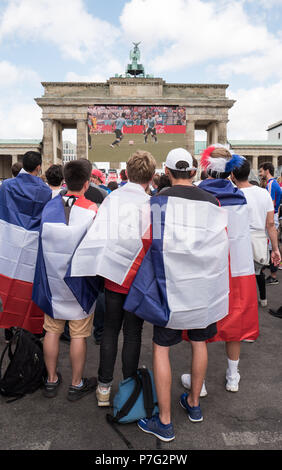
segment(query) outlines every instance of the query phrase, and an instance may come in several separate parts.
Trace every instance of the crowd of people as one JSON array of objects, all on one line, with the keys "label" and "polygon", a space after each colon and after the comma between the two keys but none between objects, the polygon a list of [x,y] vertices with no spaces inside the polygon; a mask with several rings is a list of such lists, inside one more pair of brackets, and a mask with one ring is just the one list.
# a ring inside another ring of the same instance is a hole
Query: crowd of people
[{"label": "crowd of people", "polygon": [[154,116],[157,125],[185,125],[186,121],[186,113],[184,108],[177,106],[163,107],[165,106],[124,106],[120,107],[110,106],[96,106],[92,107],[89,107],[88,120],[89,132],[94,133],[98,131],[97,126],[110,126],[114,125],[115,121],[120,118],[123,113],[125,120],[125,124],[127,127],[134,126],[145,125],[145,121],[148,119],[149,115]]},{"label": "crowd of people", "polygon": [[[0,314],[0,327],[4,329],[6,342],[10,340],[14,327],[21,327],[43,337],[44,357],[48,376],[42,392],[46,398],[56,398],[62,379],[58,366],[60,338],[69,342],[72,379],[67,396],[70,401],[75,401],[92,392],[96,392],[98,407],[109,407],[120,333],[123,329],[122,352],[122,373],[124,379],[135,375],[139,364],[144,320],[153,324],[153,371],[159,410],[159,414],[138,421],[138,428],[167,442],[175,438],[171,414],[171,397],[172,377],[169,353],[173,345],[186,341],[191,345],[191,369],[181,375],[182,384],[188,390],[180,398],[180,403],[192,423],[203,421],[199,398],[207,394],[205,379],[208,363],[207,342],[222,341],[226,346],[226,391],[239,391],[240,374],[238,370],[241,341],[255,341],[259,335],[258,304],[267,307],[267,286],[278,284],[277,271],[281,265],[280,251],[282,210],[282,183],[274,177],[273,164],[265,163],[259,167],[260,183],[250,180],[250,163],[243,157],[232,154],[226,146],[215,144],[204,151],[200,162],[202,171],[197,182],[197,162],[186,149],[172,149],[166,157],[165,174],[156,174],[156,161],[148,151],[138,151],[129,157],[120,184],[111,181],[106,187],[102,171],[93,168],[88,159],[79,159],[62,165],[52,165],[41,176],[42,158],[38,152],[26,152],[22,165],[17,163],[12,168],[13,177],[4,181],[0,188],[0,295],[4,309]],[[98,377],[83,377],[87,357],[87,338],[92,335],[100,348]]]}]

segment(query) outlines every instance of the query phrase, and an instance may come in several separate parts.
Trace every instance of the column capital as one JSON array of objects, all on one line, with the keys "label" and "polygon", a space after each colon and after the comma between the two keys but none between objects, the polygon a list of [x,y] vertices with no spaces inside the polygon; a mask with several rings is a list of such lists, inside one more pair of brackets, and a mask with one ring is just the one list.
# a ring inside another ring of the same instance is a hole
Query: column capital
[{"label": "column capital", "polygon": [[229,120],[228,118],[223,118],[225,119],[217,119],[217,123],[222,123],[226,124],[230,121]]}]

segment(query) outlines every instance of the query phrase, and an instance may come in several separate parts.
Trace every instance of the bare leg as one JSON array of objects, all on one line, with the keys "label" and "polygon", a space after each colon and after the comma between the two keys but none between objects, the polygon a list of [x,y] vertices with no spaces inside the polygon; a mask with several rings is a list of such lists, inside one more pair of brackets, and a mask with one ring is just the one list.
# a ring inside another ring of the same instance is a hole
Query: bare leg
[{"label": "bare leg", "polygon": [[44,355],[44,359],[48,373],[48,382],[56,382],[58,378],[57,373],[57,363],[59,352],[59,344],[60,334],[50,332],[46,332],[44,339],[43,345]]},{"label": "bare leg", "polygon": [[191,390],[189,394],[187,399],[189,406],[193,407],[195,406],[199,406],[199,401],[200,393],[202,388],[206,373],[208,362],[208,355],[206,342],[202,341],[191,341],[192,351],[191,379]]},{"label": "bare leg", "polygon": [[169,355],[169,347],[164,347],[153,343],[153,364],[154,376],[159,408],[159,415],[160,421],[164,424],[169,424],[171,421],[171,384],[172,380],[171,375],[171,371]]},{"label": "bare leg", "polygon": [[225,343],[226,347],[226,352],[228,359],[235,361],[239,360],[240,356],[240,346],[241,346],[240,342],[233,341],[231,342],[227,342]]},{"label": "bare leg", "polygon": [[80,384],[82,378],[85,365],[87,349],[86,338],[71,338],[70,349],[70,358],[72,369],[72,385],[76,386]]}]

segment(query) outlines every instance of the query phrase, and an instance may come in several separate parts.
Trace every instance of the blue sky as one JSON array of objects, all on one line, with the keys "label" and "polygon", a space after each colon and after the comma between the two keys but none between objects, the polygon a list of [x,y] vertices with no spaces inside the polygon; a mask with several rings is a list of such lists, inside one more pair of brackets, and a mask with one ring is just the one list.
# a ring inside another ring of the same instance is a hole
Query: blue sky
[{"label": "blue sky", "polygon": [[44,93],[40,81],[103,81],[117,73],[124,73],[133,41],[141,41],[141,59],[147,73],[160,77],[170,83],[228,83],[227,97],[237,100],[229,115],[228,139],[267,139],[266,127],[271,124],[282,119],[282,0],[103,0],[0,0],[0,138],[42,138],[41,111],[33,100]]}]

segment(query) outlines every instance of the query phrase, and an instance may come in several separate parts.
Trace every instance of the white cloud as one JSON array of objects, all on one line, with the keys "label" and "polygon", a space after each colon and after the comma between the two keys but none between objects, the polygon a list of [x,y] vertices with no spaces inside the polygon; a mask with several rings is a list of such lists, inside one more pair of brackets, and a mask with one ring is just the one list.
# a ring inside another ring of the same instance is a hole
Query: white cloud
[{"label": "white cloud", "polygon": [[14,37],[22,39],[26,41],[47,41],[59,48],[63,56],[80,61],[84,61],[91,57],[99,56],[108,47],[113,48],[114,43],[119,35],[118,29],[106,21],[101,20],[88,13],[82,0],[10,0],[7,7],[1,15],[0,28],[0,41],[10,37]]},{"label": "white cloud", "polygon": [[74,72],[68,72],[66,75],[66,81],[93,82],[103,82],[109,79],[109,77],[114,77],[115,73],[122,74],[124,73],[124,67],[116,58],[107,57],[106,61],[95,65],[95,66],[90,67],[89,73],[85,75]]},{"label": "white cloud", "polygon": [[228,134],[228,138],[236,140],[243,139],[249,140],[256,139],[262,140],[267,139],[267,134],[266,130],[269,125],[281,120],[282,98],[282,80],[272,85],[266,86],[261,86],[250,89],[240,89],[235,92],[231,90],[228,94],[230,99],[235,99],[236,102],[229,112]]},{"label": "white cloud", "polygon": [[[124,73],[126,62],[119,61],[124,45],[130,46],[132,41],[141,41],[141,61],[145,66],[146,72],[162,77],[165,71],[179,71],[177,78],[189,73],[189,66],[198,65],[210,67],[212,80],[217,76],[225,80],[231,77],[231,84],[228,93],[236,102],[229,115],[228,135],[230,139],[266,139],[266,126],[281,119],[282,99],[282,57],[281,53],[282,35],[274,35],[266,29],[265,17],[249,17],[247,5],[255,0],[128,0],[121,13],[119,29],[107,21],[102,21],[87,11],[84,0],[9,0],[0,14],[0,44],[12,40],[19,41],[31,50],[33,43],[42,41],[42,53],[44,54],[44,42],[53,44],[64,58],[84,62],[88,68],[86,74],[74,67],[64,73],[66,81],[105,81],[116,73]],[[27,66],[17,66],[5,60],[0,62],[0,85],[5,86],[5,95],[0,104],[1,138],[18,137],[42,138],[41,110],[34,101],[34,96],[38,96],[36,90],[31,97],[25,91],[25,85],[36,82],[35,91],[40,85],[40,77]],[[260,82],[276,79],[275,85],[256,86],[252,89],[236,89],[236,76],[248,75]],[[282,4],[282,0],[269,0],[274,8]],[[269,4],[263,0],[258,1],[267,10]],[[216,70],[211,64],[219,64]],[[58,79],[54,68],[54,80]],[[182,78],[174,81],[190,81]]]},{"label": "white cloud", "polygon": [[268,79],[282,78],[282,42],[277,40],[263,51],[260,55],[257,54],[243,57],[233,61],[229,61],[220,65],[218,69],[219,76],[226,78],[232,77],[232,74],[245,75],[252,77],[256,81],[264,81]]},{"label": "white cloud", "polygon": [[29,103],[23,102],[15,103],[10,106],[0,105],[0,119],[1,123],[0,132],[0,139],[7,139],[14,138],[21,139],[27,138],[34,139],[41,139],[43,134],[43,130],[41,118],[41,110],[35,103],[33,104],[31,100]]},{"label": "white cloud", "polygon": [[133,40],[141,40],[147,50],[153,51],[157,46],[163,47],[163,52],[155,57],[149,64],[153,71],[162,72],[166,70],[180,69],[187,66],[207,62],[214,59],[221,60],[231,57],[240,57],[265,50],[266,45],[275,44],[275,40],[262,23],[256,23],[249,18],[241,1],[214,1],[206,2],[201,0],[158,0],[133,0],[125,5],[120,20],[125,36]]},{"label": "white cloud", "polygon": [[42,130],[41,111],[34,101],[33,96],[30,96],[26,86],[31,86],[37,88],[40,83],[40,76],[33,70],[25,67],[19,66],[7,61],[0,61],[0,85],[2,91],[0,105],[0,138],[4,139],[7,138],[42,138]]},{"label": "white cloud", "polygon": [[5,86],[11,87],[12,86],[26,81],[38,83],[40,79],[39,75],[34,71],[25,67],[17,66],[7,61],[0,61],[0,86],[4,87]]}]

